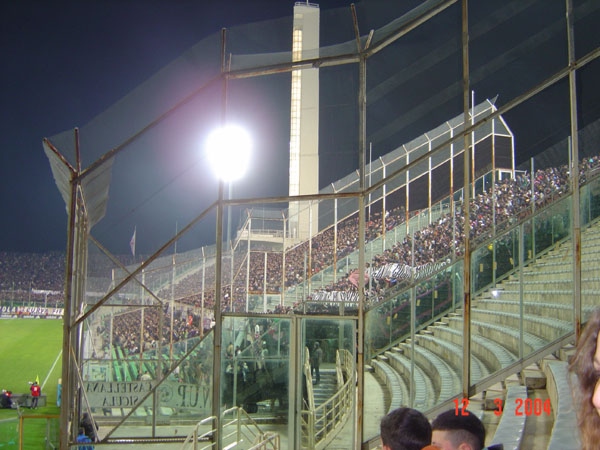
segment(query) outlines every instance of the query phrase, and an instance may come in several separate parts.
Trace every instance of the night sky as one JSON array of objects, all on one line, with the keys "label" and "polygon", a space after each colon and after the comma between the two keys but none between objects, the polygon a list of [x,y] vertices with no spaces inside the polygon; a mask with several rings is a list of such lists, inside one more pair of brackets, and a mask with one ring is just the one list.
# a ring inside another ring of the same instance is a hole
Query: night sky
[{"label": "night sky", "polygon": [[[2,90],[0,119],[2,150],[0,158],[0,202],[3,212],[0,227],[0,251],[44,252],[65,250],[66,238],[66,212],[42,148],[42,139],[85,124],[206,36],[218,32],[221,28],[292,15],[294,0],[214,0],[113,0],[77,1],[16,0],[0,3],[0,51],[4,59],[0,73]],[[319,2],[321,9],[350,5],[350,0],[324,0]]]},{"label": "night sky", "polygon": [[[1,107],[0,200],[3,212],[0,224],[0,251],[42,252],[66,250],[66,207],[59,193],[42,146],[42,139],[89,123],[208,36],[228,28],[292,15],[295,0],[120,0],[52,1],[15,0],[0,3],[0,50],[3,57]],[[461,17],[458,5],[403,38],[392,58],[386,51],[370,59],[368,125],[368,139],[374,139],[375,158],[428,131],[462,112],[460,32],[453,32]],[[471,84],[478,102],[498,96],[499,107],[563,68],[566,60],[564,2],[511,2],[511,15],[505,16],[505,0],[474,2],[469,15],[474,24],[470,34]],[[210,184],[216,190],[214,180],[199,180],[194,167],[174,157],[173,143],[155,155],[164,158],[162,167],[146,167],[140,159],[128,184],[113,190],[111,200],[124,192],[141,194],[133,202],[119,210],[117,203],[93,232],[100,241],[117,243],[110,250],[116,254],[127,254],[130,235],[136,226],[139,243],[147,242],[146,255],[171,236],[177,225],[185,224],[201,210],[198,197],[216,198],[204,188]],[[356,130],[356,69],[341,66],[320,70],[321,87],[320,98],[320,187],[356,170],[356,133],[347,130]],[[566,139],[570,131],[567,79],[504,116],[515,135],[517,164]],[[241,197],[286,195],[259,190],[276,184],[286,189],[287,166],[268,167],[275,157],[284,160],[289,150],[289,120],[279,110],[263,85],[239,83],[253,88],[240,96],[263,141],[260,167],[239,191]],[[599,63],[595,62],[578,72],[578,91],[582,96],[578,113],[580,128],[595,122],[600,115]],[[598,2],[582,1],[576,36],[578,58],[597,46]],[[321,11],[344,6],[348,12],[336,27],[321,27],[321,45],[354,41],[349,0],[321,0]],[[367,18],[358,14],[363,23],[378,29],[392,19],[386,11],[395,9],[393,18],[420,4],[420,0],[387,1],[377,20],[370,10]],[[178,198],[166,198],[161,190],[176,182],[189,189]],[[142,186],[158,169],[165,177],[159,186]],[[183,208],[185,216],[171,216],[165,208],[176,203]],[[173,130],[192,125],[172,121]],[[253,38],[260,33],[260,24],[247,35]],[[189,245],[193,248],[208,244],[196,241]],[[162,233],[151,238],[151,231],[160,228]],[[160,209],[149,208],[153,201]]]}]

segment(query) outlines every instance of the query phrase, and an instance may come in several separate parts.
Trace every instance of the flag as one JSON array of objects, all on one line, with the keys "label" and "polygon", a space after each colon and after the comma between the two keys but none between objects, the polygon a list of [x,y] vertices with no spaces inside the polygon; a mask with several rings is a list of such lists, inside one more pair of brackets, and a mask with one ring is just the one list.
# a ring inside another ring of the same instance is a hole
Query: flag
[{"label": "flag", "polygon": [[[359,273],[358,269],[356,269],[349,275],[348,279],[354,286],[358,287],[359,281]],[[368,286],[369,280],[369,276],[367,272],[365,272],[364,277],[364,284]]]},{"label": "flag", "polygon": [[133,256],[135,258],[136,237],[136,231],[137,227],[134,227],[134,231],[129,243],[130,249]]},{"label": "flag", "polygon": [[40,374],[36,375],[36,379],[35,380],[38,385],[39,385],[39,375]]}]

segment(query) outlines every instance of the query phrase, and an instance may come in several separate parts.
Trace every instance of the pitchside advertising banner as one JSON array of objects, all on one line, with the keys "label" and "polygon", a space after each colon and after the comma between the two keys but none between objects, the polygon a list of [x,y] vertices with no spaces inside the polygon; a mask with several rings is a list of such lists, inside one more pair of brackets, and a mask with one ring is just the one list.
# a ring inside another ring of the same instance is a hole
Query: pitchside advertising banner
[{"label": "pitchside advertising banner", "polygon": [[[157,385],[156,381],[111,382],[97,381],[84,382],[85,391],[87,399],[91,407],[104,408],[132,408],[139,404],[152,390]],[[157,393],[160,406],[176,408],[195,409],[204,409],[209,402],[209,391],[198,385],[166,381],[158,386]],[[152,394],[144,402],[145,406],[152,406]]]},{"label": "pitchside advertising banner", "polygon": [[0,309],[0,318],[39,318],[58,319],[62,318],[64,312],[64,308],[50,308],[42,307],[20,306],[2,306]]}]

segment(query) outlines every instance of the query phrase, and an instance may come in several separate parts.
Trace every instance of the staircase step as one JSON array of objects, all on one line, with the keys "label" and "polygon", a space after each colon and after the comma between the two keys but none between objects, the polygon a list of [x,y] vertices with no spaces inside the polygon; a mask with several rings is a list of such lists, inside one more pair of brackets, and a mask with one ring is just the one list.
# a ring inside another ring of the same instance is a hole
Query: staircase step
[{"label": "staircase step", "polygon": [[542,370],[536,365],[531,365],[524,369],[521,373],[521,383],[529,389],[546,389],[546,376]]}]

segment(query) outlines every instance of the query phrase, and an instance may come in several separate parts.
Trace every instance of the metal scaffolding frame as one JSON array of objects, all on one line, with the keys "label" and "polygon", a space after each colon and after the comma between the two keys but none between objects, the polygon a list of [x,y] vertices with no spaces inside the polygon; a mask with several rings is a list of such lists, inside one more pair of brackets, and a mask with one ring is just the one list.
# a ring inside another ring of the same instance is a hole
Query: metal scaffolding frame
[{"label": "metal scaffolding frame", "polygon": [[[266,205],[295,201],[299,202],[350,199],[358,201],[359,223],[359,270],[364,272],[366,205],[371,195],[383,189],[387,181],[400,177],[455,142],[464,141],[463,148],[470,148],[473,135],[480,127],[508,113],[546,89],[564,80],[569,82],[572,162],[575,168],[578,160],[577,88],[576,72],[600,57],[600,47],[578,58],[574,54],[572,0],[566,0],[568,15],[569,63],[551,76],[483,117],[474,120],[471,114],[471,94],[470,89],[468,0],[462,0],[462,64],[463,123],[467,125],[407,164],[381,177],[379,181],[368,184],[366,112],[367,60],[423,23],[455,4],[458,0],[429,0],[415,10],[386,38],[373,43],[373,31],[366,36],[360,35],[356,13],[353,5],[353,25],[356,36],[356,47],[352,52],[244,69],[228,68],[225,62],[226,34],[222,33],[222,74],[202,86],[201,91],[219,81],[224,85],[222,92],[226,95],[228,81],[291,71],[307,67],[328,67],[346,64],[357,64],[359,69],[358,102],[358,150],[359,156],[358,189],[344,192],[335,189],[311,195],[260,198],[224,199],[224,184],[219,185],[217,199],[197,217],[180,230],[145,261],[132,270],[119,263],[124,276],[94,305],[85,310],[88,244],[92,227],[104,216],[113,161],[129,144],[168,116],[171,112],[186,104],[187,98],[83,169],[77,129],[75,133],[76,163],[72,164],[50,140],[44,139],[44,147],[57,184],[68,210],[68,233],[62,375],[63,385],[62,398],[60,448],[66,449],[73,444],[80,413],[85,410],[85,396],[82,392],[82,332],[85,321],[130,282],[137,283],[152,297],[153,293],[139,278],[162,254],[211,211],[216,209],[215,292],[221,292],[221,278],[223,255],[223,212],[228,206],[257,204]],[[354,443],[356,448],[363,446],[364,358],[364,293],[359,291],[357,366],[357,410]],[[216,295],[214,317],[213,414],[220,416],[220,373],[222,308],[220,295]],[[574,235],[573,245],[575,281],[574,309],[576,316],[574,331],[578,334],[581,320],[580,283],[580,248],[579,201],[573,201]],[[470,336],[470,244],[467,232],[464,244],[464,336]],[[466,338],[463,350],[463,378],[462,395],[466,397],[472,393],[470,382],[470,339]],[[470,158],[464,158],[464,218],[468,224],[471,175]],[[579,186],[576,174],[572,180],[573,186]],[[227,115],[223,98],[223,118]],[[215,439],[219,443],[220,435],[217,429]],[[146,442],[159,442],[149,437]],[[151,425],[156,426],[156,414]]]}]

